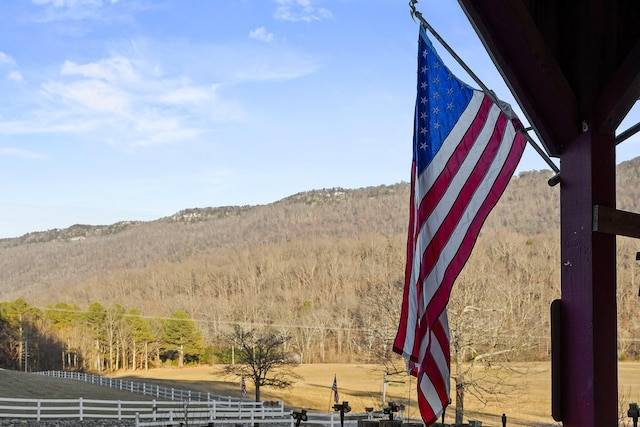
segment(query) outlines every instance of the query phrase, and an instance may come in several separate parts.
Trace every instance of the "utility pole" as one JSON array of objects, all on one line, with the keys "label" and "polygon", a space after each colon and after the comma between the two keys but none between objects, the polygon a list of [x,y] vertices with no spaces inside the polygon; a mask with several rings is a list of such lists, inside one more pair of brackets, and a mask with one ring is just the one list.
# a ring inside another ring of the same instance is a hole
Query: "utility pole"
[{"label": "utility pole", "polygon": [[25,327],[25,331],[24,360],[24,371],[25,373],[28,372],[28,331]]}]

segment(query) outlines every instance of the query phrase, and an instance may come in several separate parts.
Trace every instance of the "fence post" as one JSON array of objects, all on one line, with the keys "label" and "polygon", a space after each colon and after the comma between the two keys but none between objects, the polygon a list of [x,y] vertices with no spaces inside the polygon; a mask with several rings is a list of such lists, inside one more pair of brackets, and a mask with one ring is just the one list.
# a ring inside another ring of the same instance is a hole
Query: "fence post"
[{"label": "fence post", "polygon": [[79,399],[79,420],[82,421],[83,421],[83,399],[81,396]]},{"label": "fence post", "polygon": [[138,427],[139,427],[140,421],[140,416],[139,412],[136,412],[135,417],[135,426]]}]

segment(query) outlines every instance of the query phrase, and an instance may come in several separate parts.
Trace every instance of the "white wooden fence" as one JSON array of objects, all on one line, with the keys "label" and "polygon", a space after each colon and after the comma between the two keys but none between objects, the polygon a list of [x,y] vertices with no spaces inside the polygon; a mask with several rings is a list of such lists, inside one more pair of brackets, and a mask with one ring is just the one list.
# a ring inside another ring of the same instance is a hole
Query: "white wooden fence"
[{"label": "white wooden fence", "polygon": [[218,395],[187,390],[182,390],[173,388],[163,387],[156,385],[105,377],[86,373],[65,371],[41,371],[33,374],[49,376],[60,378],[71,379],[83,382],[141,394],[153,397],[157,399],[172,400],[209,401],[214,400],[220,402],[228,402],[230,406],[234,406],[241,402],[248,402],[251,400],[234,397]]},{"label": "white wooden fence", "polygon": [[[294,427],[295,423],[290,411],[285,411],[283,405],[269,406],[261,405],[262,402],[243,402],[231,408],[227,402],[208,401],[120,401],[85,399],[34,399],[0,398],[0,419],[29,419],[39,421],[51,419],[75,419],[81,421],[91,419],[131,420],[138,427],[166,426],[173,425],[205,426],[236,425],[252,426],[257,423]],[[300,424],[304,426],[313,425],[340,427],[339,414],[315,414],[309,413],[307,421]],[[354,427],[358,424],[356,418],[344,422],[345,427]]]},{"label": "white wooden fence", "polygon": [[[83,399],[32,399],[0,398],[0,418],[9,419],[32,419],[36,420],[57,419],[100,419],[135,420],[135,426],[142,427],[180,425],[201,426],[272,424],[294,427],[295,423],[290,410],[285,412],[283,402],[256,402],[248,399],[177,389],[77,372],[59,371],[42,371],[35,374],[75,380],[87,383],[145,395],[155,399],[148,401],[118,401]],[[339,414],[307,413],[308,420],[300,424],[304,426],[312,425],[340,427]],[[360,416],[354,415],[352,419],[345,419],[344,427],[355,427]]]},{"label": "white wooden fence", "polygon": [[210,423],[228,423],[247,424],[260,420],[260,422],[275,422],[289,424],[292,418],[290,412],[285,412],[282,404],[275,406],[265,406],[260,402],[243,402],[231,408],[226,401],[222,403],[213,400],[208,402],[200,401],[120,401],[85,399],[36,399],[0,398],[0,418],[13,419],[33,419],[37,421],[48,419],[115,419],[119,420],[128,419],[137,419],[141,425],[164,425],[192,420],[204,421],[204,424]]}]

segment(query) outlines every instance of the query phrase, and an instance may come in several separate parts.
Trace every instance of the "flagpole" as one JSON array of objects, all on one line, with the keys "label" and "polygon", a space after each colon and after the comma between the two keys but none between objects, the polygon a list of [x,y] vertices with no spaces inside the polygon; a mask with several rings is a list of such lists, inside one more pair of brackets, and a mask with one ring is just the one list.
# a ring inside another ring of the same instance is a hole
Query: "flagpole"
[{"label": "flagpole", "polygon": [[410,417],[411,399],[411,389],[412,391],[411,384],[411,379],[412,375],[410,373],[409,376],[409,386],[407,410],[407,414],[408,422],[410,422]]},{"label": "flagpole", "polygon": [[[466,64],[444,40],[426,20],[423,16],[421,12],[416,9],[417,0],[410,0],[409,3],[412,17],[418,19],[422,25],[426,28],[469,75],[491,99],[494,103],[502,109],[501,103],[496,96],[479,78]],[[560,170],[544,151],[531,137],[525,130],[520,132],[534,149],[551,168],[557,177],[560,173]],[[548,181],[551,186],[555,185],[558,181],[552,181],[556,176]]]}]

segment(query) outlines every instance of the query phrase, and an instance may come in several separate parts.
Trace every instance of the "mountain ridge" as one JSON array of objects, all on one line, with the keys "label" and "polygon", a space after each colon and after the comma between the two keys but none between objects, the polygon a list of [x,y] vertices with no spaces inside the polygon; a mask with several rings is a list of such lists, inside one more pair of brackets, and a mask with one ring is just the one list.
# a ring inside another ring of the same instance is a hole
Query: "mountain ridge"
[{"label": "mountain ridge", "polygon": [[[121,221],[113,224],[96,226],[77,224],[67,228],[28,233],[20,237],[0,240],[0,300],[19,298],[44,302],[53,295],[64,298],[66,289],[93,281],[98,282],[119,272],[147,270],[213,256],[230,256],[280,245],[296,244],[312,246],[322,241],[363,240],[368,235],[397,242],[405,241],[408,215],[409,183],[365,187],[359,189],[331,188],[300,192],[268,204],[184,209],[169,216],[150,221]],[[521,235],[526,238],[549,233],[557,235],[559,228],[559,186],[549,187],[546,181],[554,174],[548,170],[522,172],[512,178],[503,196],[484,224],[480,235]],[[640,157],[618,165],[621,208],[635,211],[640,203]]]}]

